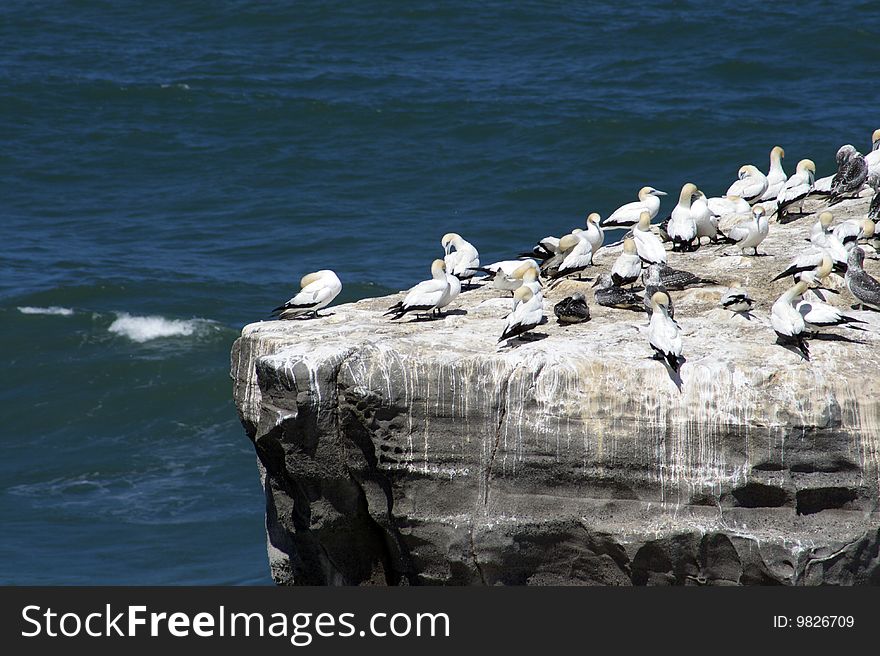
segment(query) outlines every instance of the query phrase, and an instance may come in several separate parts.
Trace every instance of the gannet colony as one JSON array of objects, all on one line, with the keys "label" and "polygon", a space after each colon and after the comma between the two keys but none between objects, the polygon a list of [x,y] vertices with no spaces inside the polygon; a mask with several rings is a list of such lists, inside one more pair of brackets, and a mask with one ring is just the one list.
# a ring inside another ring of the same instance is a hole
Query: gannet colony
[{"label": "gannet colony", "polygon": [[482,263],[476,245],[457,232],[438,235],[438,252],[424,254],[431,277],[395,296],[332,306],[343,285],[332,269],[304,275],[299,293],[272,312],[281,320],[248,324],[231,352],[235,400],[248,436],[253,440],[267,500],[267,537],[273,577],[282,584],[847,584],[880,582],[880,350],[880,282],[875,278],[880,240],[880,136],[875,130],[867,157],[849,144],[837,150],[837,173],[818,180],[812,159],[800,159],[792,176],[785,174],[783,147],[772,147],[768,172],[745,163],[722,197],[683,182],[674,207],[661,211],[663,192],[647,185],[603,221],[595,212],[568,234],[541,238],[531,250],[499,262]]}]

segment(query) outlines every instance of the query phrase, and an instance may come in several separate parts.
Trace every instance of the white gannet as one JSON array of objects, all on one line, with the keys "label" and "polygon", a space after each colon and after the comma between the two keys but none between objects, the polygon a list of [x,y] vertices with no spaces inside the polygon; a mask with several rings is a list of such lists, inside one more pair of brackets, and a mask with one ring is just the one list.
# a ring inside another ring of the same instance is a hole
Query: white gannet
[{"label": "white gannet", "polygon": [[558,323],[563,324],[581,323],[590,320],[590,311],[585,296],[581,293],[577,293],[572,296],[567,297],[558,302],[554,307],[554,314],[556,315]]},{"label": "white gannet", "polygon": [[569,234],[562,238],[559,243],[560,256],[563,256],[558,268],[551,276],[556,278],[576,273],[580,274],[585,269],[592,265],[592,257],[593,253],[591,243],[586,239],[581,237],[577,234]]},{"label": "white gannet", "polygon": [[538,270],[530,267],[518,272],[523,281],[521,286],[530,288],[534,294],[536,294],[543,291],[543,287],[539,277]]},{"label": "white gannet", "polygon": [[282,305],[272,310],[272,314],[283,320],[293,319],[310,313],[317,319],[318,311],[331,303],[342,290],[342,284],[335,272],[331,270],[321,270],[306,275],[300,280],[301,291]]},{"label": "white gannet", "polygon": [[810,241],[813,246],[829,254],[835,264],[835,269],[841,271],[845,270],[848,257],[848,252],[841,242],[833,232],[831,228],[831,224],[833,220],[833,216],[831,212],[827,211],[820,213],[818,221],[811,230]]},{"label": "white gannet", "polygon": [[531,252],[527,253],[521,253],[519,257],[528,258],[532,258],[545,261],[558,253],[558,248],[559,238],[554,236],[547,236],[539,241],[533,248]]},{"label": "white gannet", "polygon": [[777,343],[787,346],[792,346],[798,349],[804,359],[809,361],[809,348],[803,336],[806,326],[803,318],[795,306],[808,287],[807,282],[800,281],[783,293],[772,306],[771,315],[771,324],[777,335]]},{"label": "white gannet", "polygon": [[752,209],[749,203],[740,197],[734,196],[715,197],[707,199],[707,204],[710,211],[715,215],[722,218],[732,215],[748,215]]},{"label": "white gannet", "polygon": [[845,161],[839,169],[832,182],[830,204],[834,204],[839,202],[849,195],[853,194],[858,195],[867,178],[869,169],[864,156],[854,148],[850,147]]},{"label": "white gannet", "polygon": [[590,243],[593,256],[600,249],[604,242],[604,229],[600,224],[601,219],[599,214],[594,212],[588,215],[586,222],[586,229],[578,234]]},{"label": "white gannet", "polygon": [[865,219],[850,219],[842,222],[833,228],[832,232],[843,245],[845,249],[849,250],[860,241],[869,239],[873,237],[875,230],[874,222],[867,218]]},{"label": "white gannet", "polygon": [[693,197],[699,192],[695,184],[687,183],[682,186],[678,203],[672,211],[666,230],[673,244],[673,250],[691,250],[693,243],[697,236],[697,227],[692,205]]},{"label": "white gannet", "polygon": [[647,185],[639,190],[638,195],[639,201],[628,203],[618,208],[603,221],[604,228],[629,228],[638,223],[642,212],[647,211],[649,215],[649,222],[655,218],[660,208],[660,197],[667,194]]},{"label": "white gannet", "polygon": [[770,165],[767,176],[768,186],[766,190],[759,200],[764,201],[771,201],[775,200],[782,189],[788,177],[783,168],[782,161],[785,155],[784,149],[780,146],[774,146],[770,153]]},{"label": "white gannet", "polygon": [[448,283],[448,288],[446,293],[437,304],[436,310],[438,312],[448,305],[460,295],[462,289],[461,284],[461,280],[457,277],[449,273],[447,268],[446,278]]},{"label": "white gannet", "polygon": [[856,305],[862,309],[866,306],[874,310],[880,311],[880,283],[863,269],[864,251],[856,245],[849,253],[848,266],[845,276],[845,282],[850,292],[860,302]]},{"label": "white gannet", "polygon": [[754,255],[758,255],[757,247],[767,236],[769,232],[769,222],[762,205],[755,205],[752,209],[752,219],[740,223],[729,229],[727,233],[728,243],[732,243],[739,247],[743,253],[750,248],[754,250]]},{"label": "white gannet", "polygon": [[539,268],[537,262],[532,259],[527,259],[523,260],[510,260],[495,262],[480,268],[480,270],[490,275],[489,279],[495,289],[510,291],[517,289],[522,285],[522,275],[527,269],[532,268],[537,271]]},{"label": "white gannet", "polygon": [[459,235],[455,233],[448,233],[442,237],[441,244],[444,249],[447,274],[455,276],[462,282],[470,282],[473,277],[478,274],[480,264],[478,251],[471,243],[465,240]]},{"label": "white gannet", "polygon": [[440,303],[447,300],[449,293],[449,282],[446,272],[446,266],[444,260],[437,259],[432,262],[431,270],[432,278],[419,283],[408,291],[403,301],[397,303],[386,312],[384,316],[393,315],[391,319],[399,319],[409,312],[414,312],[418,315],[433,312],[439,312]]},{"label": "white gannet", "polygon": [[633,230],[632,234],[636,247],[638,255],[642,261],[648,264],[661,263],[665,264],[667,260],[667,255],[662,243],[658,237],[651,232],[650,227],[651,218],[649,211],[643,211],[640,216],[639,221]]},{"label": "white gannet", "polygon": [[504,330],[498,342],[522,335],[542,323],[544,318],[543,311],[543,293],[534,294],[530,288],[523,286],[516,290],[513,297],[513,310],[508,316]]},{"label": "white gannet", "polygon": [[869,168],[869,175],[880,175],[880,129],[876,129],[872,135],[872,150],[865,158]]},{"label": "white gannet", "polygon": [[866,322],[844,314],[834,307],[815,298],[805,298],[796,304],[796,309],[802,317],[807,327],[817,331],[825,328],[840,327],[848,327],[857,330],[863,330],[850,324],[865,324]]},{"label": "white gannet", "polygon": [[611,277],[615,285],[619,286],[630,285],[636,282],[641,274],[642,262],[637,252],[635,242],[633,238],[629,237],[624,240],[622,251],[614,263],[611,270]]},{"label": "white gannet", "polygon": [[610,275],[606,273],[603,273],[598,276],[596,281],[593,285],[595,302],[600,306],[644,312],[646,308],[643,306],[642,297],[628,289],[622,288],[614,284]]},{"label": "white gannet", "polygon": [[739,196],[751,204],[760,200],[768,187],[768,179],[758,168],[750,164],[746,164],[739,169],[738,178],[727,190],[726,195],[732,195]]},{"label": "white gannet", "polygon": [[668,314],[669,296],[662,292],[655,292],[651,298],[652,313],[648,330],[649,342],[657,357],[666,363],[674,372],[678,372],[680,368],[682,347],[681,330],[678,325]]},{"label": "white gannet", "polygon": [[708,200],[703,192],[698,190],[691,204],[691,209],[695,222],[697,230],[697,239],[703,237],[707,237],[712,241],[717,240],[718,217],[708,208]]},{"label": "white gannet", "polygon": [[720,301],[721,307],[735,313],[741,314],[749,319],[749,313],[754,304],[754,301],[746,289],[743,288],[741,283],[738,281],[733,283],[722,295]]},{"label": "white gannet", "polygon": [[813,189],[815,170],[815,164],[810,159],[804,159],[798,162],[795,173],[785,183],[777,198],[777,212],[782,223],[788,214],[788,207],[798,204],[798,214],[803,214],[803,203],[807,196]]},{"label": "white gannet", "polygon": [[811,285],[821,285],[821,281],[833,271],[834,262],[826,250],[814,248],[794,258],[788,268],[773,278],[771,283],[789,276],[793,276],[795,282],[804,281]]}]

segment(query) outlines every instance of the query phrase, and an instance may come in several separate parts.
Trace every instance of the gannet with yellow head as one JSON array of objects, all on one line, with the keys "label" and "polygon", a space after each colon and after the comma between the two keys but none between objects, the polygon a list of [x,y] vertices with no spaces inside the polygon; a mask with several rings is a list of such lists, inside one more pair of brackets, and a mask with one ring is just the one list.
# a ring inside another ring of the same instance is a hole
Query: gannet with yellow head
[{"label": "gannet with yellow head", "polygon": [[393,306],[386,312],[385,316],[392,315],[392,319],[400,319],[406,314],[412,312],[422,315],[433,312],[439,314],[440,304],[447,300],[449,293],[449,282],[446,272],[445,260],[435,259],[431,267],[432,278],[419,283],[408,291],[404,299]]},{"label": "gannet with yellow head", "polygon": [[273,310],[272,314],[283,320],[293,319],[310,314],[317,319],[319,310],[325,307],[335,299],[342,290],[342,284],[335,272],[331,270],[321,270],[305,275],[300,282],[301,291],[282,305]]},{"label": "gannet with yellow head", "polygon": [[625,204],[618,208],[607,217],[602,225],[606,228],[629,228],[637,224],[643,211],[647,211],[649,215],[649,221],[653,220],[658,214],[660,206],[660,195],[665,197],[666,193],[649,186],[644,186],[638,193],[638,201]]}]

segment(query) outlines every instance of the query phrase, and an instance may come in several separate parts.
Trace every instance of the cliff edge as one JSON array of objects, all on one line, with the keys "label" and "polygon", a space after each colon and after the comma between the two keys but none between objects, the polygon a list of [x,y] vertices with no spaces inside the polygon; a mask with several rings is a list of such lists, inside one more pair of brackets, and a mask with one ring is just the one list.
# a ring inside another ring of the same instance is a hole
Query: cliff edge
[{"label": "cliff edge", "polygon": [[[828,300],[869,323],[865,332],[835,330],[861,343],[813,339],[810,362],[777,345],[769,320],[770,305],[790,284],[790,279],[769,283],[806,244],[815,214],[787,225],[772,224],[760,257],[720,256],[716,245],[688,254],[670,253],[669,264],[721,282],[672,294],[685,346],[680,391],[662,364],[652,359],[646,336],[646,315],[596,306],[588,283],[568,281],[545,293],[548,323],[535,331],[546,336],[508,349],[495,347],[510,305],[509,294],[485,287],[462,293],[443,320],[391,322],[381,315],[401,294],[332,307],[318,320],[261,322],[245,326],[231,356],[235,401],[248,436],[253,442],[265,491],[269,558],[274,581],[285,584],[880,584],[880,314],[848,310],[854,300],[835,275],[842,292]],[[593,317],[589,322],[566,327],[554,323],[552,304],[579,288],[586,293]],[[740,279],[758,301],[752,321],[721,309],[717,302],[726,285]],[[834,207],[836,220],[866,215],[867,198]],[[595,271],[608,271],[619,251],[619,247],[600,250]],[[867,270],[880,278],[880,264],[868,260]]]}]

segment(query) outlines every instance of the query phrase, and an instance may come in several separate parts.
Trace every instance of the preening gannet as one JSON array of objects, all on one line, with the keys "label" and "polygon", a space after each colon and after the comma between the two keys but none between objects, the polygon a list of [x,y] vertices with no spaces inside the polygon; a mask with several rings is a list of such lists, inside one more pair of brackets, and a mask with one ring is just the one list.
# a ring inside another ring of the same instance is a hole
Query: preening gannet
[{"label": "preening gannet", "polygon": [[770,167],[767,175],[768,187],[760,199],[762,201],[770,201],[775,200],[782,189],[787,179],[787,175],[784,170],[782,164],[782,160],[785,155],[784,149],[779,146],[774,146],[770,153]]},{"label": "preening gannet", "polygon": [[440,240],[445,252],[444,262],[445,260],[447,274],[454,276],[463,282],[468,282],[479,273],[479,253],[475,247],[456,233],[448,233]]},{"label": "preening gannet", "polygon": [[450,293],[445,262],[437,258],[432,264],[431,268],[432,278],[419,283],[408,291],[403,301],[397,303],[386,312],[384,316],[393,315],[391,319],[399,319],[409,312],[414,312],[418,314],[425,314],[431,312],[439,312],[440,303],[447,302]]},{"label": "preening gannet", "polygon": [[662,292],[657,292],[651,296],[652,312],[648,330],[649,342],[657,357],[666,363],[673,371],[678,372],[681,364],[682,341],[681,336],[681,331],[678,325],[668,314],[669,296]]},{"label": "preening gannet", "polygon": [[839,148],[835,155],[837,169],[833,175],[824,177],[815,181],[812,192],[823,195],[829,195],[839,175],[853,153],[858,151],[850,144],[846,144]]},{"label": "preening gannet", "polygon": [[667,194],[647,185],[638,192],[638,201],[628,203],[618,208],[603,221],[604,228],[629,228],[638,223],[642,212],[647,211],[649,215],[649,222],[654,219],[659,211],[660,203],[660,197]]},{"label": "preening gannet", "polygon": [[711,212],[719,217],[723,218],[732,215],[747,215],[751,212],[751,207],[748,202],[738,196],[725,196],[723,197],[715,197],[707,199],[707,204]]},{"label": "preening gannet", "polygon": [[777,212],[782,223],[789,213],[788,208],[796,204],[798,208],[798,214],[803,214],[803,203],[807,196],[813,189],[815,170],[815,164],[810,159],[803,159],[796,165],[796,171],[784,184],[782,189],[777,197]]},{"label": "preening gannet", "polygon": [[642,277],[644,286],[643,298],[643,302],[646,312],[650,315],[653,313],[652,296],[658,292],[667,295],[667,300],[666,305],[668,314],[670,318],[674,318],[674,304],[661,277],[662,265],[652,265],[643,271]]},{"label": "preening gannet", "polygon": [[845,278],[846,285],[851,293],[859,302],[857,306],[863,309],[865,305],[874,310],[880,311],[880,283],[863,269],[864,251],[856,245],[849,253],[848,266]]},{"label": "preening gannet", "polygon": [[696,219],[692,207],[692,199],[699,192],[695,184],[687,183],[682,186],[678,203],[672,212],[666,230],[673,244],[673,250],[690,250],[697,235],[697,228]]},{"label": "preening gannet", "polygon": [[586,229],[579,235],[590,243],[593,256],[600,249],[604,242],[604,229],[600,224],[600,215],[597,213],[590,213],[586,220]]},{"label": "preening gannet", "polygon": [[833,260],[826,251],[819,249],[811,249],[793,259],[787,269],[779,274],[770,281],[774,282],[793,275],[794,282],[804,281],[811,285],[821,285],[821,281],[833,271]]},{"label": "preening gannet", "polygon": [[739,170],[738,175],[738,180],[731,184],[726,193],[728,196],[732,195],[739,196],[751,204],[761,199],[768,187],[768,179],[758,168],[750,164],[742,166]]},{"label": "preening gannet", "polygon": [[832,232],[843,245],[845,249],[849,250],[861,240],[865,239],[869,239],[873,237],[875,230],[874,222],[867,218],[865,219],[850,219],[843,222],[834,227]]},{"label": "preening gannet", "polygon": [[612,267],[611,276],[614,285],[619,286],[630,285],[636,282],[641,274],[642,262],[638,255],[635,242],[633,238],[629,237],[624,240],[622,252],[615,261]]},{"label": "preening gannet", "polygon": [[522,286],[527,287],[535,294],[543,291],[543,287],[539,277],[538,270],[533,268],[527,268],[521,272]]},{"label": "preening gannet", "polygon": [[740,282],[734,282],[724,293],[721,297],[720,302],[721,307],[736,313],[740,313],[748,318],[749,313],[754,305],[754,301],[749,294],[747,290],[742,287]]},{"label": "preening gannet", "polygon": [[272,314],[283,320],[293,319],[311,313],[314,317],[318,317],[318,311],[331,303],[342,290],[342,285],[337,275],[331,270],[321,270],[307,275],[300,280],[301,291],[284,304],[274,309]]},{"label": "preening gannet", "polygon": [[508,316],[504,331],[498,341],[499,343],[505,340],[522,335],[542,323],[544,318],[543,311],[543,293],[534,294],[530,288],[523,286],[515,291],[513,297],[513,310]]},{"label": "preening gannet", "polygon": [[813,227],[811,231],[810,240],[813,246],[827,253],[831,257],[835,264],[835,270],[840,272],[845,271],[847,264],[848,256],[848,252],[841,242],[833,232],[831,226],[833,219],[833,215],[828,211],[820,213],[818,221]]},{"label": "preening gannet", "polygon": [[757,247],[765,239],[769,232],[769,222],[762,205],[755,205],[752,209],[752,219],[739,223],[728,230],[727,235],[727,243],[732,243],[737,245],[744,254],[747,249],[753,249],[754,255],[758,255]]},{"label": "preening gannet", "polygon": [[804,340],[805,323],[802,316],[795,307],[808,287],[806,281],[800,281],[782,294],[772,307],[771,314],[771,324],[777,335],[777,343],[797,348],[805,360],[809,360],[809,346]]},{"label": "preening gannet", "polygon": [[797,303],[796,308],[804,320],[806,327],[815,330],[820,330],[824,328],[845,327],[862,330],[850,324],[865,324],[866,322],[844,314],[834,307],[815,298],[804,299]]},{"label": "preening gannet", "polygon": [[593,286],[595,288],[594,295],[597,304],[602,306],[620,309],[624,309],[641,312],[645,311],[641,296],[636,294],[630,290],[619,287],[614,284],[610,275],[606,273],[603,273],[598,276],[596,281]]},{"label": "preening gannet", "polygon": [[584,295],[581,293],[577,293],[572,296],[567,297],[558,302],[554,307],[554,314],[556,315],[558,323],[563,324],[581,323],[590,319],[590,311]]},{"label": "preening gannet", "polygon": [[592,265],[592,257],[593,253],[591,244],[586,238],[582,238],[576,234],[569,234],[562,238],[559,243],[559,255],[562,256],[562,260],[552,277],[556,278],[576,273],[580,274],[585,269]]},{"label": "preening gannet", "polygon": [[851,150],[847,150],[847,158],[833,179],[829,204],[834,204],[853,194],[857,195],[868,176],[868,163],[860,153],[850,146]]},{"label": "preening gannet", "polygon": [[650,222],[651,218],[649,212],[643,211],[640,216],[639,221],[634,228],[632,234],[636,247],[637,253],[641,260],[647,264],[662,263],[666,264],[667,258],[665,249],[659,238],[650,231]]},{"label": "preening gannet", "polygon": [[489,279],[495,289],[510,291],[517,289],[522,285],[522,277],[526,270],[530,268],[537,270],[539,269],[537,262],[532,259],[527,259],[523,260],[510,260],[495,262],[480,268],[480,271],[489,274]]}]

